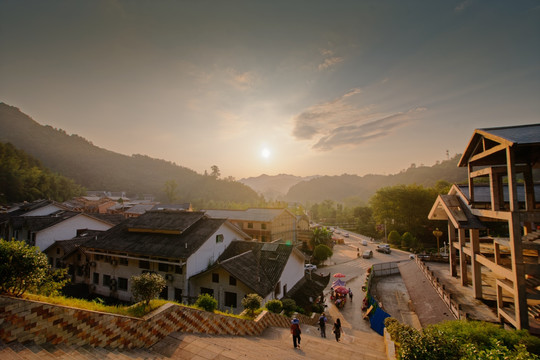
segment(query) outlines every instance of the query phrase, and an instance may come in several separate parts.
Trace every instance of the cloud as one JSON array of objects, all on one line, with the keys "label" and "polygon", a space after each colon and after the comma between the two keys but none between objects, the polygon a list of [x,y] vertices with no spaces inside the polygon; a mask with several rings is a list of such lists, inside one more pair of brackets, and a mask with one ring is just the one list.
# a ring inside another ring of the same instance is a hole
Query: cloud
[{"label": "cloud", "polygon": [[324,59],[323,63],[319,64],[318,66],[318,70],[321,71],[328,69],[334,66],[335,65],[340,63],[344,61],[344,58],[340,57],[332,57]]},{"label": "cloud", "polygon": [[462,11],[470,5],[470,1],[468,0],[464,0],[466,1],[463,1],[455,7],[454,11],[456,12],[460,12]]},{"label": "cloud", "polygon": [[359,107],[353,103],[354,96],[361,93],[361,89],[353,89],[336,99],[310,107],[293,118],[294,126],[292,134],[298,140],[316,140],[312,148],[321,151],[328,151],[334,148],[348,145],[357,146],[367,141],[387,136],[398,128],[409,125],[414,119],[417,114],[425,110],[425,108],[416,108],[402,112],[397,112],[389,114],[374,113],[373,106]]},{"label": "cloud", "polygon": [[249,71],[245,72],[239,72],[234,69],[227,69],[227,73],[229,77],[228,81],[236,88],[243,91],[251,89],[254,85],[256,80],[256,76],[254,72]]}]

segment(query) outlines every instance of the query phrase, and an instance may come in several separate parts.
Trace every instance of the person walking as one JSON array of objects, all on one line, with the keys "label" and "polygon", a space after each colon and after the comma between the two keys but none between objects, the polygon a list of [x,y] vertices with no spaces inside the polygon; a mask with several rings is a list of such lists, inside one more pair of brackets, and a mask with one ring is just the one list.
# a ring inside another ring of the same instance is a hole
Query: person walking
[{"label": "person walking", "polygon": [[326,331],[325,327],[326,327],[327,318],[325,317],[325,313],[323,312],[319,318],[318,322],[319,324],[320,333],[322,338],[326,338]]},{"label": "person walking", "polygon": [[339,342],[340,340],[341,333],[342,331],[341,322],[339,318],[337,318],[333,326],[333,331],[335,335],[336,341]]},{"label": "person walking", "polygon": [[300,347],[301,338],[300,333],[301,335],[301,330],[299,324],[299,320],[295,317],[291,322],[291,332],[293,339],[293,344],[295,349]]},{"label": "person walking", "polygon": [[350,288],[348,289],[349,291],[349,295],[351,302],[353,298],[353,294]]}]

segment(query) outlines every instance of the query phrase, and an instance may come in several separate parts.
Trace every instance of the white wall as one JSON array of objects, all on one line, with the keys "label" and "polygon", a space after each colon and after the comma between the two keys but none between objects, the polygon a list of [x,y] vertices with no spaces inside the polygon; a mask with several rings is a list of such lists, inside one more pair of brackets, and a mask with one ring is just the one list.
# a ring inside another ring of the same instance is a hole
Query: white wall
[{"label": "white wall", "polygon": [[296,283],[301,280],[304,276],[304,259],[302,255],[302,257],[293,250],[291,253],[280,278],[281,286],[279,298],[284,297],[283,290],[283,286],[287,284],[287,291],[290,291]]},{"label": "white wall", "polygon": [[110,229],[112,225],[106,223],[82,214],[80,214],[40,231],[36,235],[36,241],[35,245],[42,251],[53,244],[56,241],[73,239],[77,234],[77,229],[106,230]]}]

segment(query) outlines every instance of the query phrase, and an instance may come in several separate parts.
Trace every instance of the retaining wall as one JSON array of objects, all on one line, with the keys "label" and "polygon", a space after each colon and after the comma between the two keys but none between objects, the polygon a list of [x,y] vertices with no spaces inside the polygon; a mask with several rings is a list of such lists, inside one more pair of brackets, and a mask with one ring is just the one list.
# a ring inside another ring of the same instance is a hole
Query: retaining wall
[{"label": "retaining wall", "polygon": [[[143,318],[138,318],[87,310],[4,296],[0,296],[0,340],[7,342],[16,341],[23,342],[32,340],[38,344],[42,343],[80,345],[117,348],[134,348],[149,347],[173,332],[178,331],[192,333],[200,333],[243,336],[248,335],[259,335],[269,326],[289,328],[291,320],[285,316],[264,311],[254,320],[241,319],[185,307],[170,303],[161,307]],[[297,314],[297,316],[302,324],[314,325],[318,319]]]}]

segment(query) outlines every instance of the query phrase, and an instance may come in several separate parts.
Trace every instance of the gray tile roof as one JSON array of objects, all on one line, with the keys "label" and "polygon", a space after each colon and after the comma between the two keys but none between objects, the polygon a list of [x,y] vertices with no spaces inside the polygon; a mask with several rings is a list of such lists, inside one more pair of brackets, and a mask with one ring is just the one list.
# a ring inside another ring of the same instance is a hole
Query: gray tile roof
[{"label": "gray tile roof", "polygon": [[128,210],[125,211],[126,214],[141,214],[145,213],[145,212],[153,209],[155,205],[151,204],[138,204],[136,205],[135,205]]},{"label": "gray tile roof", "polygon": [[[110,229],[96,239],[86,243],[83,247],[111,251],[123,252],[138,255],[186,259],[190,256],[213,234],[225,223],[226,219],[210,219],[200,212],[152,211],[135,218],[131,218]],[[134,232],[129,229],[138,229],[142,232]]]},{"label": "gray tile roof", "polygon": [[466,206],[458,195],[438,195],[445,204],[449,212],[447,215],[453,218],[459,224],[459,228],[466,229],[485,229],[486,227],[478,218],[471,213],[470,209]]},{"label": "gray tile roof", "polygon": [[233,241],[231,244],[218,259],[218,264],[236,278],[245,284],[260,295],[264,297],[273,291],[280,278],[286,264],[294,248],[290,245],[282,244],[264,243],[245,241]]},{"label": "gray tile roof", "polygon": [[270,222],[285,211],[285,209],[277,209],[255,208],[251,208],[246,210],[205,210],[206,214],[211,217],[216,218],[225,218],[233,220],[252,221],[266,222]]},{"label": "gray tile roof", "polygon": [[517,144],[540,144],[540,124],[531,124],[529,125],[513,126],[492,128],[488,128],[478,129],[480,130]]},{"label": "gray tile roof", "polygon": [[11,218],[11,222],[13,229],[18,230],[25,228],[33,232],[40,231],[47,228],[64,221],[81,213],[76,212],[65,211],[59,211],[50,215],[44,216],[15,216]]}]

